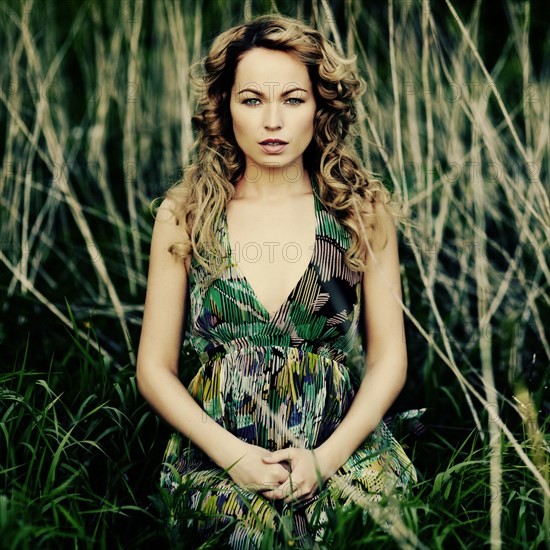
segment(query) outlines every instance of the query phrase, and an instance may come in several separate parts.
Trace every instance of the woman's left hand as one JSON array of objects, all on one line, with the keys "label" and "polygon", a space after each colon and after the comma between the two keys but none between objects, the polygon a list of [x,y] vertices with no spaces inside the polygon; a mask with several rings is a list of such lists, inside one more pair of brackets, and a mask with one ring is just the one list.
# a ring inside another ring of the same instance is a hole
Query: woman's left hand
[{"label": "woman's left hand", "polygon": [[287,480],[276,488],[262,493],[265,498],[272,499],[284,499],[288,503],[294,500],[306,500],[314,496],[319,487],[317,468],[318,468],[322,484],[334,473],[328,463],[324,462],[323,458],[319,452],[315,452],[315,458],[311,449],[288,447],[290,448],[280,449],[272,452],[271,456],[261,457],[266,463],[273,463],[285,461],[288,462],[290,469]]}]

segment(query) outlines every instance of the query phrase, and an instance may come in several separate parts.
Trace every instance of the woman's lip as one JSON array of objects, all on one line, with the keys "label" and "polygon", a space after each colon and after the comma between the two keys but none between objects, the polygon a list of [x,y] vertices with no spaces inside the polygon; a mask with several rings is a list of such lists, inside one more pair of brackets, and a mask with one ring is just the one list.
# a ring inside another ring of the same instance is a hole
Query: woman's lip
[{"label": "woman's lip", "polygon": [[267,153],[268,154],[277,154],[283,151],[287,144],[285,143],[279,143],[276,145],[270,145],[259,143],[261,144],[259,144],[263,151]]}]

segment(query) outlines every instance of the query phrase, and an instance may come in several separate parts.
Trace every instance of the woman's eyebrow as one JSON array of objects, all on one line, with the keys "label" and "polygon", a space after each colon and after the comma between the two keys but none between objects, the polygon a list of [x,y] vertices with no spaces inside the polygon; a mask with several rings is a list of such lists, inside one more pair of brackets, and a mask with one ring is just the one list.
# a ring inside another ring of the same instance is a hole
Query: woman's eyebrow
[{"label": "woman's eyebrow", "polygon": [[[250,88],[245,88],[237,93],[237,95],[241,94],[245,92],[250,92],[257,95],[261,97],[265,97],[263,93],[254,89]],[[282,93],[281,95],[284,96],[297,91],[301,91],[307,93],[308,93],[308,91],[302,88],[298,87],[294,87]]]}]

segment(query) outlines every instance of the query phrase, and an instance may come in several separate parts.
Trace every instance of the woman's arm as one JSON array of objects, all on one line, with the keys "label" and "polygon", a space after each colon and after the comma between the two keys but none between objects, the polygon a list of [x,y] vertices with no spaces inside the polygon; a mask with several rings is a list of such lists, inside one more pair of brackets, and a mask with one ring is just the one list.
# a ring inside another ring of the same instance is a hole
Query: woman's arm
[{"label": "woman's arm", "polygon": [[362,289],[365,307],[363,331],[367,349],[366,373],[345,417],[329,438],[312,452],[302,448],[287,448],[274,451],[271,457],[264,458],[264,462],[272,464],[282,460],[289,461],[292,473],[288,481],[264,495],[269,498],[284,498],[287,503],[296,498],[311,498],[318,489],[317,467],[323,481],[327,480],[344,464],[357,448],[376,427],[402,388],[406,379],[407,358],[402,309],[393,296],[388,284],[401,299],[401,285],[396,230],[391,217],[383,207],[379,207],[381,218],[388,235],[388,241],[384,249],[376,253],[380,268],[371,261],[363,277]]},{"label": "woman's arm", "polygon": [[365,310],[364,315],[363,340],[366,345],[366,372],[347,414],[332,435],[314,451],[322,463],[330,466],[329,470],[333,472],[342,466],[369,434],[374,430],[401,390],[406,380],[407,358],[403,313],[400,305],[394,297],[389,287],[401,298],[401,282],[396,230],[392,217],[383,206],[377,205],[377,211],[388,235],[388,241],[383,250],[375,252],[379,267],[369,258],[367,271],[363,275],[362,291]]},{"label": "woman's arm", "polygon": [[263,490],[267,487],[277,486],[289,476],[287,470],[281,465],[265,465],[261,457],[271,455],[269,451],[246,443],[215,422],[197,403],[178,378],[178,366],[183,335],[184,315],[187,308],[188,291],[188,278],[184,263],[174,258],[167,248],[174,242],[188,239],[187,234],[175,222],[175,217],[167,207],[167,198],[159,208],[153,230],[147,288],[141,335],[138,352],[136,377],[140,392],[156,411],[161,416],[178,431],[187,437],[224,470],[239,461],[229,472],[234,481],[253,490]]}]

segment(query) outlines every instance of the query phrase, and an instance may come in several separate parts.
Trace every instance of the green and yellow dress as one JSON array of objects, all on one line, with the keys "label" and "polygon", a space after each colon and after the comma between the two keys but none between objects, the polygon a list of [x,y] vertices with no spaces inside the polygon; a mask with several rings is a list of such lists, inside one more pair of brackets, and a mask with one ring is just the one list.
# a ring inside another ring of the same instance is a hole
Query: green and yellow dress
[{"label": "green and yellow dress", "polygon": [[[220,218],[219,233],[229,260],[227,267],[207,288],[200,284],[209,274],[192,258],[189,278],[190,287],[191,343],[201,358],[202,364],[187,389],[209,416],[243,441],[272,450],[293,446],[316,448],[330,436],[348,411],[360,382],[346,364],[349,352],[357,344],[361,302],[361,273],[350,270],[343,260],[350,239],[348,231],[324,206],[317,195],[316,181],[312,178],[316,219],[316,240],[309,265],[281,307],[272,315],[264,308],[231,256],[225,211]],[[403,490],[416,481],[416,472],[407,456],[384,422],[378,426],[356,450],[350,458],[313,498],[305,502],[285,503],[281,500],[270,501],[258,493],[241,488],[203,452],[179,434],[173,434],[167,446],[161,476],[161,485],[175,492],[182,482],[187,486],[181,497],[187,499],[186,506],[201,513],[196,527],[205,539],[226,526],[227,545],[232,548],[256,548],[268,528],[279,526],[282,516],[291,515],[296,545],[308,545],[307,524],[322,521],[326,506],[334,506],[334,501],[349,502],[358,493],[374,502],[384,494]]]}]

